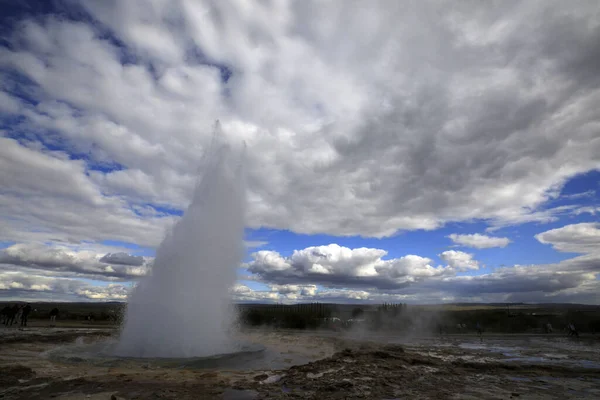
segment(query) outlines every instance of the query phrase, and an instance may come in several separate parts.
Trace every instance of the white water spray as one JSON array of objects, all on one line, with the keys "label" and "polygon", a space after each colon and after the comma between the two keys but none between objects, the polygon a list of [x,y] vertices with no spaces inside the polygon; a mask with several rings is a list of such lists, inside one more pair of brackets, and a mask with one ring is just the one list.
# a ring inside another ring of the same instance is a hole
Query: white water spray
[{"label": "white water spray", "polygon": [[125,323],[117,348],[117,355],[135,357],[199,357],[236,351],[229,333],[233,319],[229,289],[236,280],[236,269],[242,261],[244,249],[245,184],[243,174],[244,155],[237,152],[228,144],[222,143],[219,123],[217,122],[213,143],[205,159],[205,171],[197,186],[190,206],[158,248],[152,272],[142,280],[130,295]]}]

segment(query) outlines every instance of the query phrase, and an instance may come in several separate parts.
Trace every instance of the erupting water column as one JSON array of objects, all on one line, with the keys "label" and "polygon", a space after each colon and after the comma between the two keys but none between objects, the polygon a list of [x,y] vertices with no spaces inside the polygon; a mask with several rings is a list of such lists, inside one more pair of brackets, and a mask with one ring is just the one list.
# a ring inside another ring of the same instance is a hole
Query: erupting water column
[{"label": "erupting water column", "polygon": [[246,194],[243,173],[244,153],[235,151],[229,144],[223,142],[220,127],[217,121],[213,143],[205,159],[205,171],[196,188],[190,206],[158,248],[151,274],[142,279],[130,295],[124,327],[116,350],[118,355],[134,357],[199,357],[236,351],[235,345],[228,332],[233,320],[233,314],[229,291],[236,278],[236,269],[243,260]]}]

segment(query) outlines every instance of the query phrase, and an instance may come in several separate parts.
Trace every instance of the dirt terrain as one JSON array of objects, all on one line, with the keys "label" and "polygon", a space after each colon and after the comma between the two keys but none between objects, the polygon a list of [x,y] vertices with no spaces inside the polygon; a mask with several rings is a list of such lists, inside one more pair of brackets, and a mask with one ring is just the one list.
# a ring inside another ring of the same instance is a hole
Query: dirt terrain
[{"label": "dirt terrain", "polygon": [[5,399],[204,399],[352,399],[356,398],[371,399],[531,399],[600,398],[600,341],[592,337],[572,340],[562,336],[522,335],[486,336],[482,343],[476,336],[460,335],[412,340],[409,344],[392,336],[352,337],[329,333],[253,331],[243,334],[243,340],[261,344],[266,349],[260,354],[231,359],[227,362],[187,365],[166,364],[158,360],[125,360],[71,356],[61,359],[51,355],[91,343],[108,340],[116,332],[110,329],[76,328],[31,328],[23,331],[15,329],[0,329],[0,398]]}]

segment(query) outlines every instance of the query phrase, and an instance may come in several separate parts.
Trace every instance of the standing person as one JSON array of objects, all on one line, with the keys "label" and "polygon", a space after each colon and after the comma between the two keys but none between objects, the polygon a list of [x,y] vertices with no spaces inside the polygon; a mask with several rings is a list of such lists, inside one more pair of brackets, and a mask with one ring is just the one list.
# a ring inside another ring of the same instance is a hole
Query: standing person
[{"label": "standing person", "polygon": [[11,309],[5,324],[7,326],[12,326],[13,322],[14,323],[17,316],[19,309],[19,307],[16,303]]},{"label": "standing person", "polygon": [[445,330],[443,325],[439,323],[437,325],[437,329],[439,333],[440,337],[443,337],[444,333],[444,329]]},{"label": "standing person", "polygon": [[30,313],[32,309],[31,305],[29,304],[25,304],[27,305],[22,308],[21,321],[21,327],[26,327],[27,325],[28,316]]},{"label": "standing person", "polygon": [[7,305],[2,309],[1,314],[1,322],[2,324],[6,324],[7,321],[11,312],[11,310],[10,306]]},{"label": "standing person", "polygon": [[3,315],[3,323],[5,326],[9,326],[8,325],[9,320],[12,318],[12,309],[9,305],[5,306],[3,310],[2,309]]},{"label": "standing person", "polygon": [[480,341],[483,341],[482,334],[483,334],[483,330],[481,325],[479,321],[476,323],[476,327],[477,333],[480,339]]},{"label": "standing person", "polygon": [[568,326],[569,332],[569,336],[573,336],[577,337],[579,336],[577,331],[574,325],[573,321],[571,321]]},{"label": "standing person", "polygon": [[16,323],[18,325],[21,320],[22,315],[23,311],[23,307],[22,305],[18,305],[17,307],[17,311],[15,315],[15,318],[14,323]]},{"label": "standing person", "polygon": [[59,313],[59,312],[58,308],[55,307],[50,311],[50,315],[51,325],[54,326],[56,322],[57,317]]}]

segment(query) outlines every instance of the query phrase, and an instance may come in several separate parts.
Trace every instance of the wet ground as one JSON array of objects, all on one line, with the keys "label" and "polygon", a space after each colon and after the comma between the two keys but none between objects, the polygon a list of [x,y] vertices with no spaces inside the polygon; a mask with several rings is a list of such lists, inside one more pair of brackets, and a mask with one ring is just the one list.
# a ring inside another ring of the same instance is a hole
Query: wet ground
[{"label": "wet ground", "polygon": [[353,336],[334,333],[253,331],[240,335],[240,341],[252,345],[240,354],[193,360],[144,360],[122,359],[101,354],[96,350],[109,344],[116,331],[109,329],[74,328],[31,328],[24,330],[0,328],[0,398],[5,399],[212,399],[287,399],[291,398],[330,399],[362,398],[369,399],[509,399],[600,398],[600,338],[590,337],[577,340],[558,335],[486,335],[482,343],[475,335],[457,335],[414,339],[409,342],[393,336],[368,334]]}]

